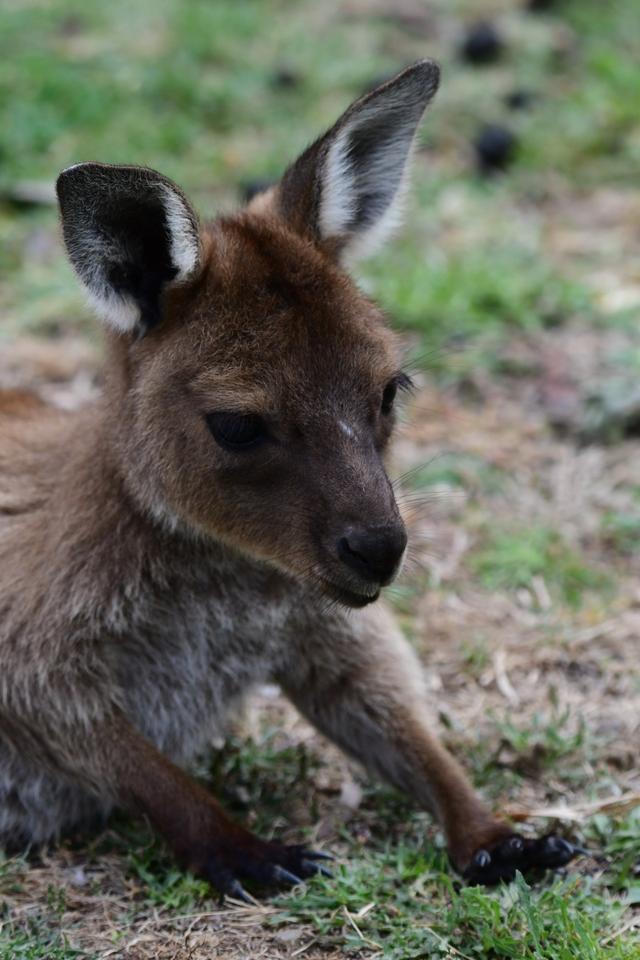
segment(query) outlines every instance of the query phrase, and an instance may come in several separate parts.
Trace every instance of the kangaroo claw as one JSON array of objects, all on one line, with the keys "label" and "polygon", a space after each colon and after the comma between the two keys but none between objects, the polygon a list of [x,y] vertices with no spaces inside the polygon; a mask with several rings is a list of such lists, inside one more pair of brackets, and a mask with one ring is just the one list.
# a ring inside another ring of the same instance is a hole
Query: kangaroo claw
[{"label": "kangaroo claw", "polygon": [[557,869],[566,865],[578,855],[588,855],[588,851],[559,836],[551,834],[535,839],[527,839],[518,834],[514,834],[492,846],[477,850],[464,873],[465,879],[471,884],[494,885],[503,881],[509,882],[514,879],[517,870],[525,874],[536,870]]}]

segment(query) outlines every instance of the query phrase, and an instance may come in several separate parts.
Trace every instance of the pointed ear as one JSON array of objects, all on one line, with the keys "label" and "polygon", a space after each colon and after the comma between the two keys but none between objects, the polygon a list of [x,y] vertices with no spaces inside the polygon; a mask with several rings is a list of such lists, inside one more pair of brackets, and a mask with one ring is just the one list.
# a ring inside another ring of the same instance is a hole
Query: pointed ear
[{"label": "pointed ear", "polygon": [[425,60],[415,64],[352,104],[329,132],[310,147],[287,171],[275,195],[282,214],[298,231],[312,234],[318,241],[328,243],[350,258],[368,254],[378,247],[398,224],[411,151],[417,128],[426,107],[437,91],[440,73],[438,66],[432,61]]},{"label": "pointed ear", "polygon": [[141,336],[161,321],[161,295],[168,286],[183,282],[195,274],[200,264],[201,254],[197,217],[183,194],[172,182],[155,171],[143,168],[82,162],[63,171],[57,180],[57,192],[60,205],[64,238],[70,260],[87,291],[97,313],[107,324],[122,332],[134,332]]}]

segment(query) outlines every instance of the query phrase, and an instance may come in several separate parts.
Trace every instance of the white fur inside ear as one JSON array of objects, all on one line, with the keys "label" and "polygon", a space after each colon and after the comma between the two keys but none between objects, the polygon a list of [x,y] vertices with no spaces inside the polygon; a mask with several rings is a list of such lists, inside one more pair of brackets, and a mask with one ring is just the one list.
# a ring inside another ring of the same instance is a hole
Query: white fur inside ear
[{"label": "white fur inside ear", "polygon": [[200,256],[199,238],[192,217],[179,195],[175,193],[166,185],[162,183],[161,188],[164,200],[166,221],[170,237],[170,252],[172,261],[178,272],[176,280],[181,281],[186,280],[195,270],[198,264]]},{"label": "white fur inside ear", "polygon": [[101,320],[118,331],[124,333],[131,332],[140,320],[140,310],[132,298],[115,290],[107,278],[105,263],[116,263],[122,259],[122,252],[114,241],[99,230],[90,218],[81,224],[77,224],[73,237],[67,239],[69,254],[83,285],[88,303]]},{"label": "white fur inside ear", "polygon": [[[368,155],[356,162],[351,155],[351,145],[354,137],[372,121],[377,120],[377,110],[365,111],[340,131],[328,152],[323,171],[319,215],[320,234],[324,238],[345,238],[345,259],[356,260],[377,251],[401,224],[405,198],[409,181],[408,175],[416,123],[409,123],[407,128],[399,130],[396,137],[371,144]],[[368,202],[375,207],[370,215],[364,215],[364,223],[358,226],[357,219]]]},{"label": "white fur inside ear", "polygon": [[348,157],[349,135],[350,127],[340,133],[330,148],[326,159],[322,177],[321,196],[319,214],[320,233],[323,239],[339,236],[345,232],[355,213],[357,196],[357,186],[353,169]]},{"label": "white fur inside ear", "polygon": [[134,301],[130,298],[119,295],[105,285],[100,295],[93,289],[87,287],[85,291],[87,300],[96,315],[100,319],[109,326],[122,333],[130,333],[135,329],[140,320],[140,310]]},{"label": "white fur inside ear", "polygon": [[354,262],[372,255],[379,251],[384,245],[401,227],[404,217],[406,198],[410,181],[409,171],[410,163],[410,157],[400,179],[397,187],[385,211],[376,221],[360,232],[351,235],[344,252],[344,260],[348,263]]},{"label": "white fur inside ear", "polygon": [[[115,288],[109,280],[109,271],[117,264],[126,265],[128,253],[126,245],[100,227],[100,214],[92,211],[89,205],[87,218],[76,218],[74,235],[66,240],[70,256],[83,283],[89,303],[99,318],[106,324],[121,333],[129,333],[135,330],[141,319],[140,309],[134,297]],[[197,223],[181,196],[164,183],[154,185],[158,202],[162,205],[169,242],[169,255],[177,274],[170,283],[183,282],[194,273],[200,260],[200,244]],[[139,216],[144,217],[144,207]]]}]

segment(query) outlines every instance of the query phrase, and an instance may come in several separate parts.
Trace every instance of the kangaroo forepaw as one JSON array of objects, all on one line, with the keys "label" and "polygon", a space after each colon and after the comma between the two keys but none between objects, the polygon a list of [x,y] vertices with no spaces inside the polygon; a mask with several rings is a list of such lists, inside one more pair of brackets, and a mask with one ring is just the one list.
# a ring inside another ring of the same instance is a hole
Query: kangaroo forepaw
[{"label": "kangaroo forepaw", "polygon": [[249,903],[255,902],[252,896],[244,889],[242,882],[248,882],[271,889],[295,886],[316,875],[332,876],[329,870],[318,861],[332,859],[329,854],[308,849],[301,845],[288,846],[274,842],[263,842],[256,839],[251,845],[238,845],[234,850],[217,851],[208,859],[203,869],[199,871],[219,892],[221,901],[227,896]]},{"label": "kangaroo forepaw", "polygon": [[518,834],[514,834],[496,843],[476,850],[463,874],[469,884],[495,885],[502,881],[509,882],[515,878],[516,871],[526,874],[532,871],[559,868],[567,864],[578,855],[588,853],[584,849],[573,844],[564,838],[551,834],[535,839],[528,839]]}]

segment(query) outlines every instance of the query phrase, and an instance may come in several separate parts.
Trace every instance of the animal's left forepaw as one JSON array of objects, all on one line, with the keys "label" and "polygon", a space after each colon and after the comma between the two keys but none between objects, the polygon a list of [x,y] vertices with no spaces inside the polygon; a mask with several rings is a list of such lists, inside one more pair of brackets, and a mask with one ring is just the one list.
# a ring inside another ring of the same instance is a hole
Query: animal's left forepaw
[{"label": "animal's left forepaw", "polygon": [[502,881],[509,882],[515,878],[516,871],[526,874],[532,871],[559,868],[567,864],[578,855],[588,853],[583,848],[576,846],[564,838],[551,834],[540,838],[528,839],[516,833],[490,846],[475,851],[463,875],[469,884],[494,885]]}]

